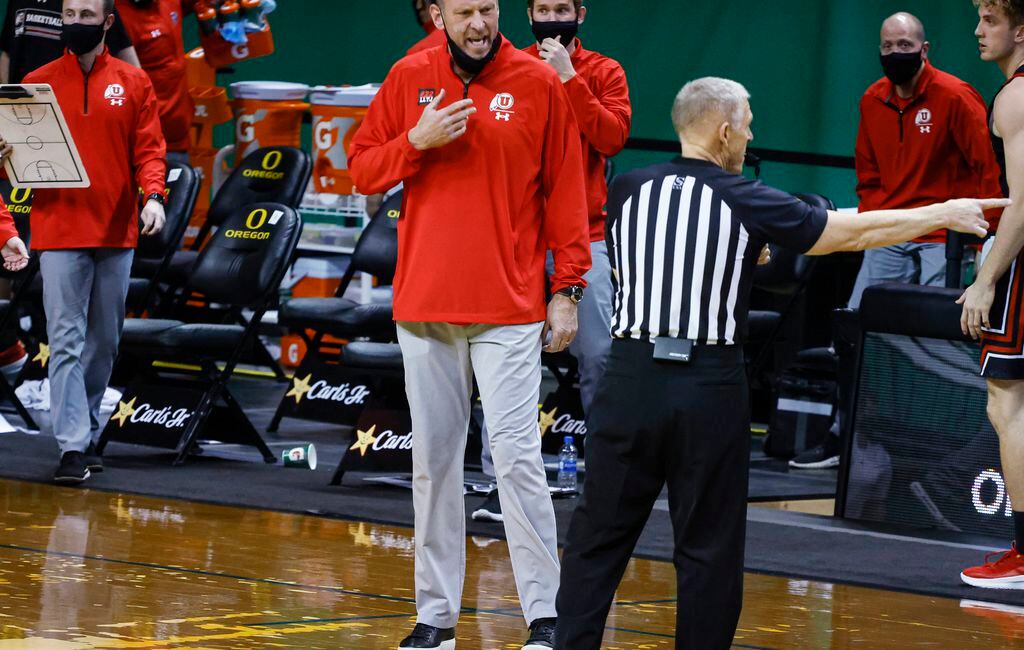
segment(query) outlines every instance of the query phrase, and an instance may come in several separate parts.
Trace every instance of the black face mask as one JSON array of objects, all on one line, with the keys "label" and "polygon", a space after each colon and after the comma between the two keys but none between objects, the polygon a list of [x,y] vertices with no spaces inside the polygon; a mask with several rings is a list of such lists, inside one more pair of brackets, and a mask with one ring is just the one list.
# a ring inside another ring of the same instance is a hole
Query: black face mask
[{"label": "black face mask", "polygon": [[917,52],[903,53],[896,52],[886,55],[881,55],[880,59],[883,71],[886,77],[895,85],[902,85],[910,81],[917,73],[920,70],[922,62],[922,50]]},{"label": "black face mask", "polygon": [[575,20],[567,21],[557,21],[541,22],[536,20],[532,22],[532,31],[538,43],[542,42],[548,38],[560,39],[563,46],[567,47],[573,42],[577,35],[579,27],[579,23]]},{"label": "black face mask", "polygon": [[450,52],[453,60],[456,66],[470,75],[475,76],[479,74],[495,57],[502,43],[502,37],[499,33],[494,40],[491,49],[483,59],[477,59],[471,56],[461,49],[447,33],[446,28],[446,36]]},{"label": "black face mask", "polygon": [[62,39],[72,53],[79,56],[86,54],[96,48],[103,40],[105,32],[103,24],[92,25],[77,23],[72,24],[64,24],[62,34]]}]

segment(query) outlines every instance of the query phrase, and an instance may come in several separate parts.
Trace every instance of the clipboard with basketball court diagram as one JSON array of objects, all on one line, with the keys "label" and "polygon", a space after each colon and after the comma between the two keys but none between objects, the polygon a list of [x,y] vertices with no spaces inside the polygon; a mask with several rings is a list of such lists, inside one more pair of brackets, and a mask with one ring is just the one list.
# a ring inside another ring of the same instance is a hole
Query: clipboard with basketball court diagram
[{"label": "clipboard with basketball court diagram", "polygon": [[90,186],[89,178],[51,86],[47,84],[0,85],[0,136],[13,147],[13,153],[5,162],[4,167],[13,186],[19,188],[86,188]]}]

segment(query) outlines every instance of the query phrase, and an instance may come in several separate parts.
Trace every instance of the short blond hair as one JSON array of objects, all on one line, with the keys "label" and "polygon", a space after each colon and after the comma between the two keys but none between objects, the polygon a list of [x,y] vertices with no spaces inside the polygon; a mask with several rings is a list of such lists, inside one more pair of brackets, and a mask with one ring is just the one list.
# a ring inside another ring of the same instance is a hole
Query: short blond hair
[{"label": "short blond hair", "polygon": [[993,7],[1001,9],[1014,26],[1024,24],[1024,0],[973,0],[974,7],[984,7],[991,8]]},{"label": "short blond hair", "polygon": [[680,134],[708,118],[709,115],[719,115],[730,122],[733,127],[740,128],[745,116],[745,107],[750,98],[750,94],[743,85],[728,79],[713,77],[705,77],[688,82],[678,93],[673,104],[672,119],[676,132]]}]

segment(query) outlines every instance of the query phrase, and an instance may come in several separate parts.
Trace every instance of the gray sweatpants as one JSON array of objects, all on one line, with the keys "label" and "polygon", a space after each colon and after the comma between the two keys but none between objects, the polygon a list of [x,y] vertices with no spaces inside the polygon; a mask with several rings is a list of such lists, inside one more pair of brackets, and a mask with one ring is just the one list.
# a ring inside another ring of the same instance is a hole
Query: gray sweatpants
[{"label": "gray sweatpants", "polygon": [[469,423],[474,374],[491,436],[492,450],[513,571],[526,622],[554,616],[559,577],[556,524],[541,455],[541,444],[537,411],[541,374],[540,364],[542,323],[504,326],[398,322],[398,338],[402,349],[413,430],[413,494],[415,513],[415,581],[418,622],[442,628],[454,627],[459,616],[465,571],[464,455]]},{"label": "gray sweatpants", "polygon": [[[569,352],[577,359],[580,377],[580,394],[584,413],[589,414],[599,380],[603,376],[611,344],[610,326],[614,297],[614,285],[606,241],[591,242],[592,267],[584,277],[587,284],[583,301],[578,306],[578,333],[569,347]],[[481,430],[482,448],[481,461],[483,474],[494,477],[493,461],[491,455],[486,418]],[[553,259],[548,254],[547,273],[553,275]]]},{"label": "gray sweatpants", "polygon": [[944,243],[907,243],[878,249],[870,249],[866,251],[848,306],[852,309],[858,309],[864,291],[867,287],[890,282],[899,282],[931,286],[944,286],[946,263]]},{"label": "gray sweatpants", "polygon": [[43,297],[50,351],[49,367],[51,414],[54,431],[62,452],[86,450],[99,426],[99,410],[116,358],[123,324],[133,253],[132,249],[96,248],[43,251],[39,259],[43,283]]}]

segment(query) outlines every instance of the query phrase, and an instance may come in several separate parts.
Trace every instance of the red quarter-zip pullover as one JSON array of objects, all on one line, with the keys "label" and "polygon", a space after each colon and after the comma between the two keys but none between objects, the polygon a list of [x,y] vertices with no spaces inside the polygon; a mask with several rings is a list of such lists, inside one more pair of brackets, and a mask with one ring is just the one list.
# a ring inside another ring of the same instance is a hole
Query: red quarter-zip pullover
[{"label": "red quarter-zip pullover", "polygon": [[[467,85],[454,73],[447,48],[432,48],[401,60],[392,68],[349,148],[350,171],[361,193],[379,193],[404,180],[403,210],[399,223],[399,256],[395,283],[394,316],[400,321],[506,324],[521,324],[545,320],[545,255],[549,246],[554,255],[553,291],[580,283],[590,264],[585,186],[579,133],[567,95],[554,69],[504,41],[494,59]],[[443,107],[468,96],[478,111],[469,118],[467,134],[446,146],[421,152],[409,144],[408,133],[418,122],[425,106],[444,88]]]},{"label": "red quarter-zip pullover", "polygon": [[35,192],[31,216],[32,246],[37,250],[104,247],[134,248],[138,238],[139,188],[145,195],[164,192],[166,171],[164,139],[161,132],[156,98],[149,79],[144,71],[110,56],[105,48],[88,74],[83,73],[76,56],[69,53],[29,74],[24,83],[44,83],[52,86],[91,182],[87,189],[40,189]]},{"label": "red quarter-zip pullover", "polygon": [[6,245],[7,241],[14,237],[18,237],[18,233],[13,218],[8,209],[4,201],[0,198],[0,248]]},{"label": "red quarter-zip pullover", "polygon": [[[965,82],[927,63],[910,100],[900,100],[890,80],[882,78],[869,87],[860,101],[861,119],[856,148],[859,211],[912,208],[957,198],[984,197],[1000,197],[999,170],[989,139],[985,104],[980,94]],[[945,241],[945,231],[936,231],[913,241],[930,243]]]},{"label": "red quarter-zip pullover", "polygon": [[138,54],[141,65],[151,79],[159,104],[162,129],[169,150],[183,152],[189,149],[194,107],[189,91],[181,22],[184,11],[182,0],[157,0],[147,5],[141,5],[125,0],[117,0],[116,5],[122,21]]},{"label": "red quarter-zip pullover", "polygon": [[[584,48],[577,38],[575,50],[570,58],[577,75],[564,84],[581,133],[587,188],[587,196],[591,241],[603,241],[605,237],[605,218],[604,207],[607,200],[606,161],[622,150],[629,136],[632,112],[626,75],[620,64],[612,59]],[[539,47],[535,43],[523,51],[539,59]]]}]

